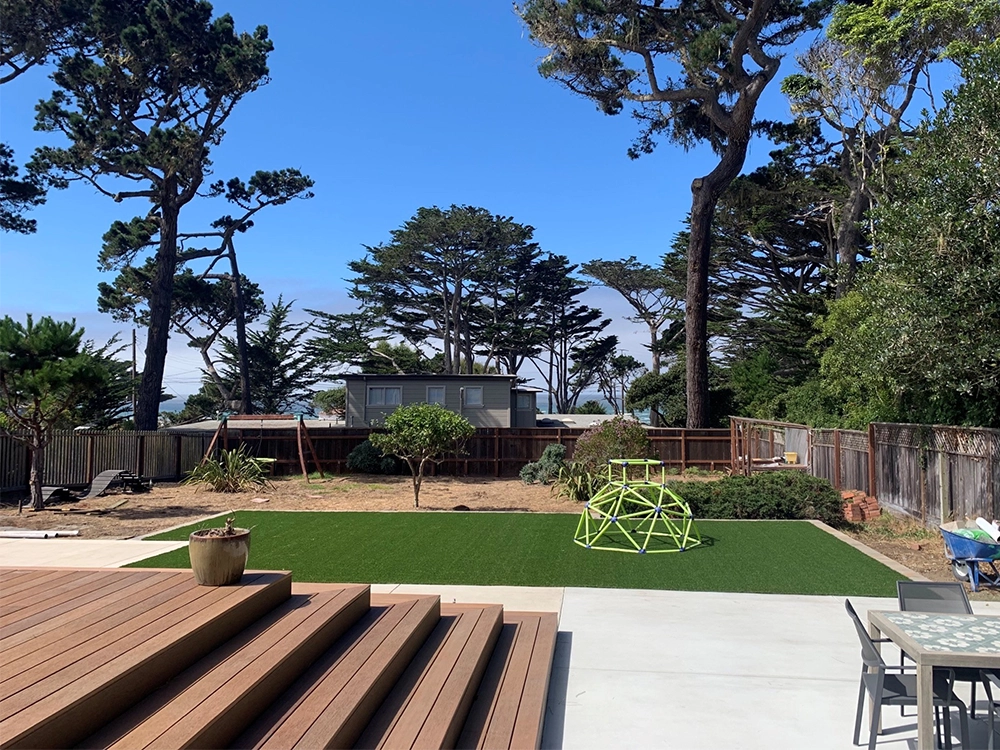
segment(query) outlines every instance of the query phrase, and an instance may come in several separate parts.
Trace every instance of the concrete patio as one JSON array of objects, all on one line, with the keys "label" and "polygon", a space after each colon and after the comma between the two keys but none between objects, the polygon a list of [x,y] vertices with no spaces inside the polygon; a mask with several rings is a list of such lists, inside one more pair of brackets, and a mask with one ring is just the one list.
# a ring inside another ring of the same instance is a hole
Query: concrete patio
[{"label": "concrete patio", "polygon": [[[380,593],[439,593],[443,601],[496,602],[511,608],[560,612],[560,623],[542,746],[549,748],[681,748],[688,750],[779,748],[850,748],[861,661],[858,640],[844,609],[842,597],[799,596],[611,589],[380,585],[371,588]],[[60,540],[0,540],[0,566],[118,566],[143,554],[158,554],[163,542]],[[915,718],[901,717],[897,709],[883,711],[885,732],[877,747],[897,750],[916,747]],[[851,599],[863,620],[869,609],[896,609],[895,599],[858,598]],[[980,690],[980,720],[973,722],[973,747],[986,747],[985,704]],[[1000,604],[974,602],[977,613],[1000,615]],[[886,660],[895,662],[898,653],[887,647]]]}]

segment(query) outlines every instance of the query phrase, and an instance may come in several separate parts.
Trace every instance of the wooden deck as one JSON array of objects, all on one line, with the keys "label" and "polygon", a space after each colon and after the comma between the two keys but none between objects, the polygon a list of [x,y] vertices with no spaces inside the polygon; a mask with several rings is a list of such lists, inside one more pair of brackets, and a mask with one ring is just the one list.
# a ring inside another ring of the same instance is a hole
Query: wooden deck
[{"label": "wooden deck", "polygon": [[525,748],[539,746],[556,631],[555,614],[505,613],[499,605],[441,604],[436,596],[373,596],[364,585],[297,585],[293,596],[290,573],[247,573],[239,587],[197,587],[190,571],[29,569],[0,569],[0,747],[71,747],[156,748],[205,747],[442,747]]}]

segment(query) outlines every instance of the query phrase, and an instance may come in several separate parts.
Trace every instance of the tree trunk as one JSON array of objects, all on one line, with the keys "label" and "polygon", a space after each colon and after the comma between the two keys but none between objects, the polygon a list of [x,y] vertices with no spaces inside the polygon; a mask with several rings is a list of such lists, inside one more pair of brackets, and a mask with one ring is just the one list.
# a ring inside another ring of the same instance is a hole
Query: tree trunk
[{"label": "tree trunk", "polygon": [[661,370],[661,354],[659,350],[658,343],[659,334],[658,326],[649,325],[651,358],[651,370],[654,374],[659,375]]},{"label": "tree trunk", "polygon": [[708,361],[708,284],[711,256],[712,226],[717,202],[724,191],[739,174],[744,164],[749,141],[753,110],[752,105],[733,115],[738,124],[718,165],[704,178],[695,179],[692,184],[692,199],[685,308],[687,428],[708,428],[710,419]]},{"label": "tree trunk", "polygon": [[849,195],[841,209],[837,224],[836,244],[838,259],[836,277],[836,298],[840,299],[846,295],[852,286],[857,267],[857,259],[862,243],[861,221],[871,205],[869,196],[855,181],[850,187]]},{"label": "tree trunk", "polygon": [[414,495],[414,508],[419,508],[419,494],[423,477],[424,468],[426,461],[422,460],[416,465],[412,459],[406,459],[411,470]]},{"label": "tree trunk", "polygon": [[44,509],[44,505],[41,488],[43,483],[46,448],[44,434],[33,430],[30,448],[30,471],[29,482],[32,511],[40,511]]},{"label": "tree trunk", "polygon": [[174,278],[177,262],[177,232],[179,209],[175,204],[175,181],[172,177],[164,185],[164,194],[169,197],[161,206],[160,242],[156,257],[156,268],[151,285],[149,305],[149,323],[143,371],[139,387],[135,419],[136,430],[156,430],[171,320],[171,308]]},{"label": "tree trunk", "polygon": [[253,414],[253,409],[249,371],[246,332],[245,307],[241,279],[236,256],[235,248],[230,238],[228,246],[232,277],[231,281],[236,310],[236,334],[240,380],[241,414]]},{"label": "tree trunk", "polygon": [[692,190],[694,196],[690,221],[685,321],[686,347],[686,394],[687,406],[686,427],[691,428],[705,428],[709,423],[707,310],[708,306],[708,281],[711,240],[711,227],[714,216],[715,202],[700,180],[695,180]]}]

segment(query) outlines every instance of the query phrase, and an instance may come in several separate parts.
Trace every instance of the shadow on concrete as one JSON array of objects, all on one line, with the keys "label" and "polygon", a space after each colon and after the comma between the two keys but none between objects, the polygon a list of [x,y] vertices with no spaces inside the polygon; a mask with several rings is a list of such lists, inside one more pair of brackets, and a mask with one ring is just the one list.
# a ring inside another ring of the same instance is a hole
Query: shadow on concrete
[{"label": "shadow on concrete", "polygon": [[549,685],[542,735],[541,747],[546,750],[558,750],[563,747],[569,671],[573,634],[567,631],[558,631]]}]

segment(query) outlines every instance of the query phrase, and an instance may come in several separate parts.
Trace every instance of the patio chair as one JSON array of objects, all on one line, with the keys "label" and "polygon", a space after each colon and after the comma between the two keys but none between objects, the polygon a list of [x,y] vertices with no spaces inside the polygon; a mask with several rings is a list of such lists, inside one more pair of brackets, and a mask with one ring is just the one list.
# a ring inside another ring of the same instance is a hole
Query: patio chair
[{"label": "patio chair", "polygon": [[[904,674],[906,670],[915,669],[915,665],[891,666],[884,661],[874,643],[891,642],[891,639],[872,639],[848,599],[845,599],[845,607],[854,624],[860,640],[863,665],[862,669],[853,744],[860,745],[860,733],[866,692],[874,703],[870,723],[868,750],[875,750],[882,705],[917,706],[916,674]],[[963,746],[969,743],[969,730],[966,706],[952,690],[954,678],[951,670],[935,670],[933,686],[934,707],[944,708],[943,723],[945,748],[951,749],[950,709],[954,706],[960,710],[961,735]]]},{"label": "patio chair", "polygon": [[995,744],[995,734],[994,730],[995,720],[997,710],[1000,706],[994,699],[991,686],[1000,687],[1000,676],[995,671],[985,670],[981,674],[984,687],[987,696],[989,712],[988,721],[989,732],[988,745],[988,750],[994,750]]},{"label": "patio chair", "polygon": [[[963,584],[958,582],[906,581],[901,580],[896,583],[900,611],[910,611],[931,613],[972,615],[973,611]],[[981,678],[980,669],[958,667],[953,669],[956,682],[971,683],[971,695],[969,707],[970,717],[975,719],[976,687]]]}]

